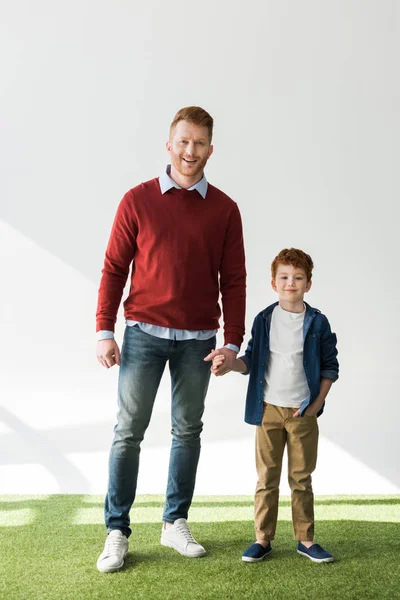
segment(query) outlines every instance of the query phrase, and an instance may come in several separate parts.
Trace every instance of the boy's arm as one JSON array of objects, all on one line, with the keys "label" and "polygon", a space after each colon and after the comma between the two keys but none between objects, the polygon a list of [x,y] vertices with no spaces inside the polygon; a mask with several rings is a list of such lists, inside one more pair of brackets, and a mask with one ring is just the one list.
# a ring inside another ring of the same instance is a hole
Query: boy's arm
[{"label": "boy's arm", "polygon": [[[331,331],[330,325],[328,320],[324,315],[324,321],[321,330],[321,350],[320,354],[321,364],[321,375],[320,390],[319,394],[312,404],[307,408],[304,414],[307,416],[313,416],[319,412],[327,396],[334,381],[338,380],[339,374],[339,366],[337,358],[338,351],[336,346],[337,342],[336,334]],[[300,417],[300,409],[293,414],[293,417]]]},{"label": "boy's arm", "polygon": [[336,334],[332,332],[328,319],[324,316],[324,321],[321,330],[321,340],[320,338],[321,345],[320,349],[321,371],[321,380],[326,379],[330,380],[333,382],[337,380],[339,376],[339,366],[337,358],[338,351],[337,350],[337,339]]},{"label": "boy's arm", "polygon": [[244,374],[247,372],[247,366],[245,362],[240,358],[237,358],[235,361],[234,366],[232,370],[235,372],[241,373]]},{"label": "boy's arm", "polygon": [[[310,406],[306,410],[304,414],[307,416],[313,416],[317,414],[321,408],[328,394],[333,383],[333,380],[329,379],[321,379],[320,388],[320,392],[318,396]],[[300,417],[300,408],[294,413],[293,417]]]}]

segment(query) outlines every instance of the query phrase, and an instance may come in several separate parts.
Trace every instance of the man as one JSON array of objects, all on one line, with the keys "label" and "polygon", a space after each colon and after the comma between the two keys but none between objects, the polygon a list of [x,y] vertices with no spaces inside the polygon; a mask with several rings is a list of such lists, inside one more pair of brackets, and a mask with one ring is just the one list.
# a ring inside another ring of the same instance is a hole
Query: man
[{"label": "man", "polygon": [[[211,371],[203,358],[212,358],[221,311],[218,302],[220,291],[222,297],[225,345],[216,351],[224,354],[226,371],[231,368],[243,339],[245,308],[245,268],[241,217],[236,203],[205,180],[204,168],[213,151],[212,140],[213,118],[201,107],[185,107],[177,113],[171,125],[169,140],[166,145],[171,163],[159,177],[139,185],[126,193],[118,207],[106,253],[100,286],[97,313],[97,358],[105,368],[120,365],[118,393],[118,420],[110,454],[108,491],[105,502],[105,520],[108,533],[104,550],[96,563],[100,572],[111,572],[122,568],[128,549],[128,538],[131,534],[129,512],[135,497],[139,463],[140,445],[149,423],[156,394],[165,366],[168,361],[172,382],[172,443],[161,542],[188,557],[201,557],[206,550],[193,539],[186,521],[194,490],[200,447],[204,403]],[[113,334],[118,309],[131,263],[132,267],[130,291],[124,305],[126,325],[121,355]]]}]

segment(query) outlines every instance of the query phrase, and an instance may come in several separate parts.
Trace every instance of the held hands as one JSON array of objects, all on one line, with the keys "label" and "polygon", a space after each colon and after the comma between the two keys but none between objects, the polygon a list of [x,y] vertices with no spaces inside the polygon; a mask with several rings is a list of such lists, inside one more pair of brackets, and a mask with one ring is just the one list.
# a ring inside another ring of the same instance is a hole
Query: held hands
[{"label": "held hands", "polygon": [[96,354],[98,362],[102,365],[107,369],[115,365],[115,364],[120,365],[120,351],[118,345],[114,339],[104,339],[97,342]]},{"label": "held hands", "polygon": [[227,348],[223,347],[223,348],[212,350],[211,353],[204,358],[205,361],[213,361],[210,369],[213,374],[217,376],[221,376],[231,371],[233,368],[237,353]]}]

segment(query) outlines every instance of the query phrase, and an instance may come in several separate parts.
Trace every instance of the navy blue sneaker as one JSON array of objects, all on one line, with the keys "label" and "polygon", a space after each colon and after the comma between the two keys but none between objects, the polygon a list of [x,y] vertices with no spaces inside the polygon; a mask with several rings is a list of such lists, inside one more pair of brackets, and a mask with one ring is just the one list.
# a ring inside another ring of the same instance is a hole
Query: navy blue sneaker
[{"label": "navy blue sneaker", "polygon": [[242,561],[249,562],[257,562],[261,561],[268,556],[272,552],[272,548],[270,542],[264,549],[264,546],[258,543],[254,543],[244,551],[242,555]]},{"label": "navy blue sneaker", "polygon": [[315,543],[311,547],[307,548],[299,540],[297,548],[297,552],[302,555],[307,557],[311,560],[318,563],[327,562],[331,562],[335,559],[330,553],[323,549],[320,545]]}]

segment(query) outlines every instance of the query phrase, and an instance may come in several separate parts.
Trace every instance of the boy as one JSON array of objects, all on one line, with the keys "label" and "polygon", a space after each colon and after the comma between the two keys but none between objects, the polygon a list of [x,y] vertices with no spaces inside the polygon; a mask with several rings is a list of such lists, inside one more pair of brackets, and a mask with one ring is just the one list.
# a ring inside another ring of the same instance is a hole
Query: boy
[{"label": "boy", "polygon": [[[301,250],[293,248],[282,250],[271,263],[272,287],[279,295],[279,302],[273,304],[257,315],[254,321],[251,339],[244,355],[235,360],[233,371],[250,375],[246,403],[245,422],[256,425],[256,464],[258,479],[255,495],[255,523],[256,541],[241,555],[244,562],[259,562],[271,553],[271,541],[275,535],[278,510],[279,486],[284,448],[287,444],[289,482],[291,489],[292,518],[295,538],[298,542],[297,552],[316,562],[332,562],[333,556],[314,541],[314,513],[311,474],[316,467],[318,436],[317,417],[322,414],[326,397],[332,384],[338,377],[336,335],[332,332],[327,318],[318,310],[304,303],[304,294],[310,290],[313,265],[311,257]],[[227,370],[223,355],[213,353],[212,373],[223,375]]]}]

